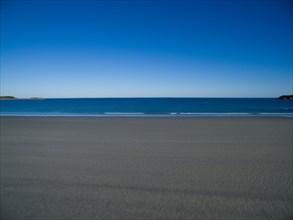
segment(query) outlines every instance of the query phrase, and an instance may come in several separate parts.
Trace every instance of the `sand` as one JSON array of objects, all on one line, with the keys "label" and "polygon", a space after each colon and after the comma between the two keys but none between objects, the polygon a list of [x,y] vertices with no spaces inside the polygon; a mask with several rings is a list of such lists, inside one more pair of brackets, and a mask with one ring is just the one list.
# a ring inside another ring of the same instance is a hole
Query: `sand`
[{"label": "sand", "polygon": [[155,219],[289,219],[292,215],[292,118],[147,118],[91,118],[39,117],[1,117],[1,219]]}]

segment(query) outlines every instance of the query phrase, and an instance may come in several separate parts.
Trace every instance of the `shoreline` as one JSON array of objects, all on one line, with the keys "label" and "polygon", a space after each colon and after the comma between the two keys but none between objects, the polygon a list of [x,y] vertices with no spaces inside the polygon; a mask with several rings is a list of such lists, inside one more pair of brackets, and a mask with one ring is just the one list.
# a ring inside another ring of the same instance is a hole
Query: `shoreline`
[{"label": "shoreline", "polygon": [[120,113],[98,114],[1,114],[0,112],[0,117],[56,117],[79,118],[77,117],[86,118],[124,118],[122,117],[131,118],[135,117],[140,118],[210,118],[208,117],[217,118],[233,118],[237,117],[242,118],[269,118],[273,117],[282,118],[293,118],[293,113],[259,113],[255,114],[247,113],[185,113],[181,114],[179,113],[173,114],[175,113],[165,114],[156,114],[134,113]]}]

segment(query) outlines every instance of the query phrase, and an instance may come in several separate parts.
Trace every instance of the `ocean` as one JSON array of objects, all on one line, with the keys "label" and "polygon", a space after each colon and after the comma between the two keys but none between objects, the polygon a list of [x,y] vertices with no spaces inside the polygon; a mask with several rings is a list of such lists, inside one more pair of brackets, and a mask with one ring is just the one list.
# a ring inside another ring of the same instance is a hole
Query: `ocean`
[{"label": "ocean", "polygon": [[118,116],[136,116],[141,117],[154,116],[182,117],[211,116],[272,116],[293,117],[293,101],[285,100],[280,100],[273,98],[57,98],[47,98],[49,99],[37,100],[20,99],[18,100],[0,100],[0,115],[3,116],[87,116],[95,117]]}]

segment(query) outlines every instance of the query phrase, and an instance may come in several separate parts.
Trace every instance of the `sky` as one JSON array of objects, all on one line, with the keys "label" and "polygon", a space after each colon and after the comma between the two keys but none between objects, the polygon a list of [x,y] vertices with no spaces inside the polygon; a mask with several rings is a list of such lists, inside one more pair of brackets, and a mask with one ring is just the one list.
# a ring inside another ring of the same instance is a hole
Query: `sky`
[{"label": "sky", "polygon": [[293,6],[291,0],[257,0],[253,1],[223,0],[196,0],[192,1],[160,0],[133,1],[119,0],[96,1],[92,0],[74,1],[48,0],[29,1],[1,0],[1,96],[10,95],[21,98],[32,97],[56,98],[93,97],[277,97],[281,95],[293,93],[292,60],[292,16]]}]

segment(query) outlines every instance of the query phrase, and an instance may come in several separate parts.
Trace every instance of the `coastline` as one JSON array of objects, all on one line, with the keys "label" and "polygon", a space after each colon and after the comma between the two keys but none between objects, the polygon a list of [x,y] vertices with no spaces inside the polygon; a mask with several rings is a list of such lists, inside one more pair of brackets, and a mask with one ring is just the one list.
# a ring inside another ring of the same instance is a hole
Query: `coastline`
[{"label": "coastline", "polygon": [[276,118],[293,118],[293,113],[260,113],[256,114],[244,113],[203,113],[181,114],[145,114],[141,113],[137,114],[31,114],[33,113],[27,114],[14,114],[8,113],[10,114],[0,114],[0,118],[3,117],[32,117],[43,118],[41,117],[48,118],[85,118]]}]

